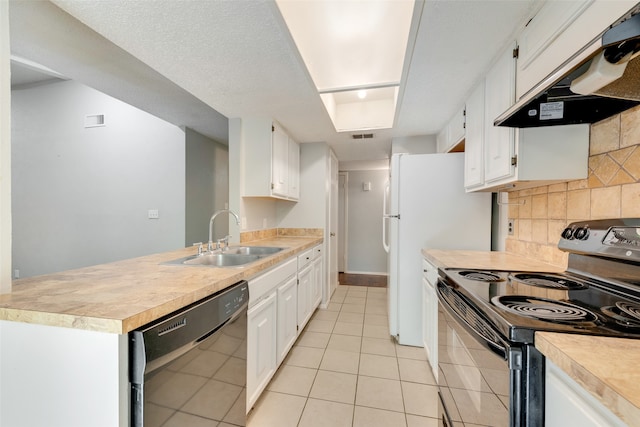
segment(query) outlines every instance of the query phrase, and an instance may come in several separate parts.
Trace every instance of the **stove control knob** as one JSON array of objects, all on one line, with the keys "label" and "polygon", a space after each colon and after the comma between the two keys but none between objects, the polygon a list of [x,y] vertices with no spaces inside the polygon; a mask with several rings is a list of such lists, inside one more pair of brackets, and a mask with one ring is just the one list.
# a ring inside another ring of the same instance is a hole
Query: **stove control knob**
[{"label": "stove control knob", "polygon": [[564,229],[561,235],[561,237],[565,239],[570,240],[574,238],[574,229],[569,227],[568,227]]},{"label": "stove control knob", "polygon": [[577,229],[576,229],[574,233],[574,238],[580,240],[587,240],[589,236],[589,228],[587,227],[581,227]]}]

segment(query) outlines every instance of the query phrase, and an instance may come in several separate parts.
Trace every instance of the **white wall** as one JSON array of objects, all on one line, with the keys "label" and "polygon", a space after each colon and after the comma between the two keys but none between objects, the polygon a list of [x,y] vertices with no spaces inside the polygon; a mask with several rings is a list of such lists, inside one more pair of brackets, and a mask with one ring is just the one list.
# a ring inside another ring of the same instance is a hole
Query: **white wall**
[{"label": "white wall", "polygon": [[400,153],[421,154],[429,154],[437,152],[437,146],[436,135],[422,135],[418,136],[392,138],[392,154]]},{"label": "white wall", "polygon": [[296,203],[283,201],[277,203],[278,226],[284,228],[326,228],[326,209],[327,175],[327,161],[329,154],[327,143],[302,143],[300,147],[300,200]]},{"label": "white wall", "polygon": [[[212,215],[216,210],[225,209],[229,199],[229,158],[228,147],[187,128],[185,132],[186,142],[186,208],[185,242],[186,246],[199,242],[208,242],[209,222]],[[228,233],[228,222],[226,218],[217,218],[214,225],[213,239],[225,237]]]},{"label": "white wall", "polygon": [[[388,170],[371,170],[367,171],[348,171],[347,201],[348,205],[347,222],[347,260],[346,273],[387,274],[387,255],[382,245],[382,215],[384,191],[385,184],[388,179]],[[371,191],[363,191],[363,183],[371,183]]]},{"label": "white wall", "polygon": [[11,104],[10,83],[10,54],[9,31],[9,14],[7,1],[0,1],[0,294],[10,292],[11,288],[11,152],[10,125],[11,121],[10,108]]},{"label": "white wall", "polygon": [[[24,277],[96,264],[185,247],[185,135],[181,129],[151,115],[76,82],[68,81],[12,91],[12,144],[13,266]],[[84,121],[87,114],[105,114],[105,127],[84,128]],[[148,209],[159,209],[159,219],[147,219]]]}]

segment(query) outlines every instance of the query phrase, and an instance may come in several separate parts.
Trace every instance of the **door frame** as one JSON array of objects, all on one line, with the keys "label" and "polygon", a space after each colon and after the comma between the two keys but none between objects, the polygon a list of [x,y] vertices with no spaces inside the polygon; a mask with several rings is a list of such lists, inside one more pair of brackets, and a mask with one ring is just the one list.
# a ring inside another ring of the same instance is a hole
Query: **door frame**
[{"label": "door frame", "polygon": [[[346,272],[348,264],[348,190],[347,192],[349,173],[346,171],[340,171],[338,184],[339,188],[338,201],[338,272]],[[340,177],[345,177],[342,186],[340,184]],[[342,263],[342,271],[340,268]]]}]

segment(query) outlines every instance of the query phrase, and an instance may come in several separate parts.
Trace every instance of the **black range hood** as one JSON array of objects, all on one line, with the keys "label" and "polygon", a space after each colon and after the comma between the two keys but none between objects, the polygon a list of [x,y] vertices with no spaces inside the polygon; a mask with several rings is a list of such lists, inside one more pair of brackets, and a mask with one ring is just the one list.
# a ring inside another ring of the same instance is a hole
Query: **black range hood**
[{"label": "black range hood", "polygon": [[[593,123],[607,118],[640,104],[640,28],[640,16],[636,8],[628,17],[606,31],[595,41],[576,54],[544,80],[526,94],[515,104],[495,120],[494,125],[499,126],[521,128],[588,123]],[[598,87],[586,94],[578,94],[571,90],[572,83],[579,77],[583,78],[595,68],[594,61],[604,61],[625,71],[622,76],[602,87]]]}]

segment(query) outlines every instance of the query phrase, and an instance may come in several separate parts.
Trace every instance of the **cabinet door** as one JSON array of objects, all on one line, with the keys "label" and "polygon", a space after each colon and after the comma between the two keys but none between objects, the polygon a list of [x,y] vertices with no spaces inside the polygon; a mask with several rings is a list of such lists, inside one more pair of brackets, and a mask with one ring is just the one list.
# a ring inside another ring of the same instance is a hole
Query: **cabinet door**
[{"label": "cabinet door", "polygon": [[323,267],[323,258],[318,256],[313,262],[313,284],[312,289],[313,289],[311,302],[312,301],[311,307],[312,311],[319,305],[322,299]]},{"label": "cabinet door", "polygon": [[545,427],[623,427],[627,425],[604,405],[552,362],[547,359],[545,365]]},{"label": "cabinet door", "polygon": [[312,287],[313,271],[312,264],[310,264],[298,272],[298,292],[297,299],[298,303],[297,312],[298,328],[300,332],[303,329],[310,317],[312,312],[311,307],[311,301],[313,296]]},{"label": "cabinet door", "polygon": [[453,117],[450,121],[448,126],[449,130],[448,141],[448,149],[450,149],[463,139],[465,138],[466,128],[466,113],[464,107],[456,112]]},{"label": "cabinet door", "polygon": [[289,198],[298,200],[300,191],[299,185],[300,165],[300,148],[298,143],[289,137],[288,147],[289,145],[288,168],[288,183],[289,187],[288,194]]},{"label": "cabinet door", "polygon": [[278,287],[277,294],[277,365],[281,364],[297,337],[297,279],[295,275]]},{"label": "cabinet door", "polygon": [[484,113],[484,103],[485,89],[484,82],[481,82],[473,92],[467,102],[466,107],[466,127],[465,150],[465,188],[472,188],[484,184],[484,155],[483,151],[484,129],[485,116]]},{"label": "cabinet door", "polygon": [[288,165],[289,143],[289,139],[286,133],[280,128],[274,125],[272,135],[272,194],[279,196],[286,197],[289,191],[288,184]]},{"label": "cabinet door", "polygon": [[515,59],[513,53],[515,42],[498,59],[487,74],[485,81],[485,136],[484,141],[485,163],[484,177],[487,182],[513,176],[516,168],[511,163],[515,148],[514,129],[494,126],[494,119],[508,109],[515,101]]},{"label": "cabinet door", "polygon": [[446,152],[448,148],[449,138],[449,124],[447,124],[437,135],[436,140],[437,152],[441,153],[445,153]]},{"label": "cabinet door", "polygon": [[276,291],[249,309],[247,317],[248,324],[247,339],[247,409],[251,408],[274,374],[276,369],[276,336],[277,332],[276,321]]},{"label": "cabinet door", "polygon": [[518,36],[519,52],[517,75],[517,95],[518,99],[539,83],[560,66],[572,55],[589,44],[620,17],[637,4],[637,0],[589,0],[579,1],[546,1],[537,13]]}]

